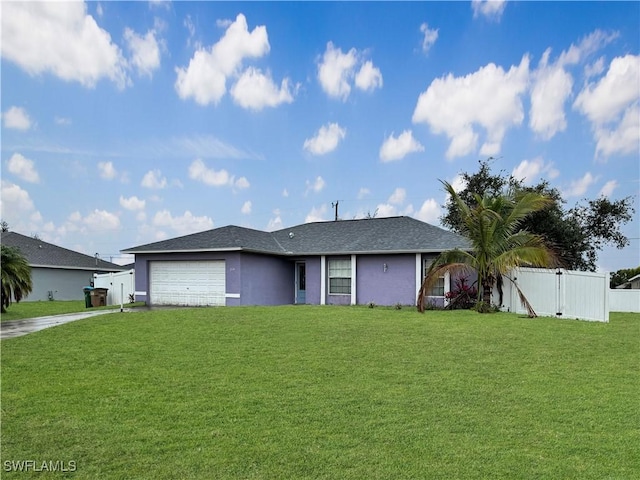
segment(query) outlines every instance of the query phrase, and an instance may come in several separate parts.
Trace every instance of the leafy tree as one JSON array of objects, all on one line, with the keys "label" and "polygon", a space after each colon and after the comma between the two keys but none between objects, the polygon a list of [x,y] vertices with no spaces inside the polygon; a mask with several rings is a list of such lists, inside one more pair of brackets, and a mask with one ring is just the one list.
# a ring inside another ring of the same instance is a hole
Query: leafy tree
[{"label": "leafy tree", "polygon": [[[460,175],[467,186],[457,194],[469,205],[474,205],[474,194],[496,196],[509,189],[513,189],[538,193],[554,200],[544,209],[533,213],[523,221],[522,227],[530,232],[543,236],[548,244],[555,250],[561,265],[568,269],[592,271],[596,271],[598,253],[606,244],[622,248],[629,244],[628,240],[621,232],[620,227],[630,221],[634,212],[632,205],[632,197],[611,201],[603,197],[566,209],[561,193],[543,180],[538,184],[530,187],[526,186],[520,181],[502,171],[497,174],[491,172],[491,158],[479,161],[479,170],[475,173],[464,172]],[[441,219],[442,223],[454,231],[461,233],[463,227],[457,205],[450,197],[445,206],[445,212]]]},{"label": "leafy tree", "polygon": [[17,247],[13,247],[1,245],[1,285],[0,298],[1,302],[0,311],[4,314],[11,303],[12,297],[17,303],[33,290],[31,274],[31,268],[25,258]]},{"label": "leafy tree", "polygon": [[9,230],[9,223],[4,220],[0,220],[0,231],[3,232],[8,232]]},{"label": "leafy tree", "polygon": [[[556,262],[555,252],[546,245],[543,237],[522,229],[523,223],[529,215],[547,208],[554,200],[535,192],[511,189],[505,195],[491,196],[474,195],[472,205],[468,204],[458,195],[450,184],[443,182],[446,190],[455,204],[462,223],[460,231],[471,243],[470,252],[456,249],[443,252],[437,256],[431,264],[419,293],[418,307],[420,311],[424,311],[426,293],[444,272],[454,270],[473,270],[477,272],[479,289],[478,293],[479,311],[488,311],[491,301],[491,292],[496,282],[500,288],[504,277],[515,267],[526,265],[544,267],[554,266]],[[516,285],[522,302],[527,308],[531,317],[536,315],[524,295]]]},{"label": "leafy tree", "polygon": [[611,274],[610,281],[610,288],[615,288],[625,283],[635,276],[640,274],[640,266],[635,268],[629,269],[622,269],[615,272]]}]

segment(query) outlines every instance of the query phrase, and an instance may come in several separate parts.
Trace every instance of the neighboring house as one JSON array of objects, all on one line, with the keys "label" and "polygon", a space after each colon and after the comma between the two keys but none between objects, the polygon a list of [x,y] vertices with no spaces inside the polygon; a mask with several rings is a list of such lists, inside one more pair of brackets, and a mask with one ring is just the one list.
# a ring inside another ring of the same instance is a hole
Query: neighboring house
[{"label": "neighboring house", "polygon": [[640,289],[640,274],[637,275],[631,278],[626,282],[616,287],[616,289]]},{"label": "neighboring house", "polygon": [[[135,255],[136,299],[154,305],[220,305],[341,304],[414,305],[426,269],[433,258],[443,250],[469,247],[467,240],[456,234],[409,217],[384,218],[308,223],[272,232],[265,232],[237,226],[229,226],[131,248],[121,251]],[[432,292],[437,303],[443,303],[445,292],[449,290],[449,278],[444,276]]]},{"label": "neighboring house", "polygon": [[115,264],[87,255],[60,247],[50,243],[14,232],[1,232],[0,240],[3,245],[18,247],[27,260],[31,268],[33,291],[22,301],[57,300],[80,300],[84,299],[83,287],[90,285],[95,273],[104,273],[121,271],[123,268]]}]

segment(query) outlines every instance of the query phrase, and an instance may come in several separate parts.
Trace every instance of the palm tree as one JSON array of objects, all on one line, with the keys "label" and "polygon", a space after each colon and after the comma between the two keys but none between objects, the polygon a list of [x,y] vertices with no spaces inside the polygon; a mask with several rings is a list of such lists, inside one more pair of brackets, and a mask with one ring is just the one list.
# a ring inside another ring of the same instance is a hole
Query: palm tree
[{"label": "palm tree", "polygon": [[[550,267],[556,265],[557,261],[554,253],[542,237],[520,229],[525,218],[530,214],[541,210],[552,204],[553,200],[537,193],[511,190],[505,195],[493,197],[482,197],[475,195],[475,206],[469,206],[460,198],[449,183],[441,182],[455,203],[463,220],[463,229],[461,233],[468,238],[471,244],[469,251],[456,249],[443,252],[433,261],[426,275],[419,293],[418,302],[418,310],[424,311],[426,294],[444,272],[460,270],[466,271],[475,270],[478,276],[478,300],[485,308],[490,305],[492,288],[496,282],[500,291],[505,275],[514,268],[520,266]],[[522,302],[532,317],[537,315],[520,289],[515,285]]]},{"label": "palm tree", "polygon": [[17,302],[30,293],[33,288],[31,276],[31,268],[27,261],[18,248],[9,246],[1,245],[1,304],[0,309],[1,313],[5,313],[13,298]]}]

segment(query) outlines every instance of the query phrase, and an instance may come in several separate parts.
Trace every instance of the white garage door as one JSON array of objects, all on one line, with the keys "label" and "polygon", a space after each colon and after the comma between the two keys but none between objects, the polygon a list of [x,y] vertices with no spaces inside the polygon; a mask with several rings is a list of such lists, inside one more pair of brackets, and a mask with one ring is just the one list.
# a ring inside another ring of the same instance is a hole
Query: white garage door
[{"label": "white garage door", "polygon": [[225,306],[225,260],[219,261],[155,261],[150,263],[150,300],[152,305],[171,305],[204,306],[214,305]]}]

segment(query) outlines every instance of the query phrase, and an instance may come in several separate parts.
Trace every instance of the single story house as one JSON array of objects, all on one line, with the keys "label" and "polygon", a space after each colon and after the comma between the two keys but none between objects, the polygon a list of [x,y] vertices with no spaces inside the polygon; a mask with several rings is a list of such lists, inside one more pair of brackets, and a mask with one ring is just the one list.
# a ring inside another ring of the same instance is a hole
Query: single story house
[{"label": "single story house", "polygon": [[[414,305],[425,271],[433,257],[442,251],[454,248],[469,249],[469,242],[459,235],[412,218],[395,217],[309,223],[270,232],[235,226],[229,226],[126,249],[121,252],[135,255],[136,301],[144,301],[152,305],[226,306],[300,304],[341,304]],[[449,278],[445,275],[431,293],[444,303],[444,295],[449,289]]]},{"label": "single story house", "polygon": [[3,245],[17,247],[28,262],[31,268],[33,291],[21,301],[62,300],[84,300],[83,287],[93,284],[93,274],[123,271],[123,268],[118,265],[46,242],[34,237],[26,236],[16,232],[1,232],[0,240]]},{"label": "single story house", "polygon": [[618,289],[640,289],[640,274],[637,275],[631,278],[626,282],[616,287]]}]

